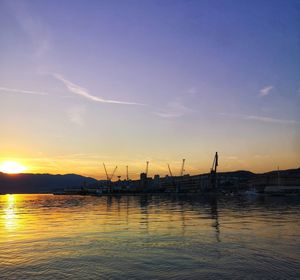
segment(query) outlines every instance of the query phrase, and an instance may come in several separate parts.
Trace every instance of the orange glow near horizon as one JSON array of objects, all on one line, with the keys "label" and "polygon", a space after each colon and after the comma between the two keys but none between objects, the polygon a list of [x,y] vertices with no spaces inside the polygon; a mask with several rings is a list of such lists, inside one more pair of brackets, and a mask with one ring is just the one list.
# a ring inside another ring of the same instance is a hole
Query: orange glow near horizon
[{"label": "orange glow near horizon", "polygon": [[[112,153],[111,157],[109,156],[99,156],[100,152],[85,154],[74,153],[58,155],[47,155],[31,157],[28,155],[18,155],[14,152],[7,151],[0,159],[0,172],[11,174],[23,173],[44,174],[42,173],[55,174],[69,174],[71,173],[103,180],[107,179],[105,173],[102,163],[105,162],[109,174],[111,174],[116,165],[119,166],[113,179],[117,180],[118,176],[121,176],[121,180],[126,178],[126,166],[129,166],[129,179],[138,179],[141,173],[145,171],[146,165],[146,161],[149,161],[149,176],[153,177],[156,173],[162,176],[169,174],[167,165],[170,164],[173,174],[179,175],[183,156],[178,156],[171,154],[162,154],[160,158],[156,158],[154,153],[152,156],[146,155],[138,155],[133,154],[121,157]],[[255,154],[250,154],[234,155],[219,151],[219,162],[218,171],[223,172],[241,170],[247,170],[256,173],[262,173],[274,170],[279,166],[281,170],[293,168],[299,168],[299,156],[296,154],[262,156]],[[187,153],[183,155],[186,159],[185,170],[185,174],[195,175],[209,172],[211,167],[215,151],[199,153],[195,155]]]}]

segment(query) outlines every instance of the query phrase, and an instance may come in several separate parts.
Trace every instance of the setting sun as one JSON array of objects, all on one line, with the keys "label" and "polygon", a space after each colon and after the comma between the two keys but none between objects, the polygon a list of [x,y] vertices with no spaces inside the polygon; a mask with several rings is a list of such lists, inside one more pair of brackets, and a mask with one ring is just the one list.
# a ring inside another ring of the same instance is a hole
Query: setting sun
[{"label": "setting sun", "polygon": [[21,164],[17,162],[11,161],[6,161],[1,164],[0,165],[0,171],[2,172],[11,174],[20,173],[26,170],[27,168]]}]

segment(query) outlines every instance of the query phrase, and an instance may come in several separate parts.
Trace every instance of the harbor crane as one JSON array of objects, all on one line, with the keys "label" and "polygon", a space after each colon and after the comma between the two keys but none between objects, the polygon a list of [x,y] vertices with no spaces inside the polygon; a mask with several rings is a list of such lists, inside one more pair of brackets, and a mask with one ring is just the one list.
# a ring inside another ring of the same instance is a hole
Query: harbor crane
[{"label": "harbor crane", "polygon": [[211,172],[217,173],[215,172],[217,172],[218,160],[218,152],[216,152],[215,155],[213,163],[211,170]]},{"label": "harbor crane", "polygon": [[117,169],[117,166],[116,166],[110,178],[110,180],[112,180],[114,176]]},{"label": "harbor crane", "polygon": [[170,176],[173,177],[173,175],[169,164],[168,163],[168,168]]},{"label": "harbor crane", "polygon": [[110,177],[108,174],[107,169],[105,163],[103,163],[104,168],[107,179],[107,181],[111,181],[113,178],[117,169],[117,165],[113,171],[112,175]]},{"label": "harbor crane", "polygon": [[210,173],[210,186],[212,190],[216,190],[217,186],[217,175],[218,159],[218,152],[216,152],[215,155],[213,162],[213,163]]},{"label": "harbor crane", "polygon": [[[183,174],[185,170],[184,168],[185,164],[185,159],[183,159],[182,162],[182,164],[180,172],[180,176],[183,176]],[[172,178],[173,176],[173,172],[172,174],[171,168],[169,164],[167,164],[168,166],[169,173]]]},{"label": "harbor crane", "polygon": [[105,164],[103,163],[104,168],[107,180],[108,182],[109,180],[109,178]]}]

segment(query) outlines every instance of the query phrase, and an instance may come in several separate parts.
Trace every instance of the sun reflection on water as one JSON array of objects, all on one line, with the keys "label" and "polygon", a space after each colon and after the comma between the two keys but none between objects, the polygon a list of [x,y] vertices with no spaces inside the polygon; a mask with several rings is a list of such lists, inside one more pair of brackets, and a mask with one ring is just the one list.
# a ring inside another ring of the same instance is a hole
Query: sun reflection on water
[{"label": "sun reflection on water", "polygon": [[8,229],[13,229],[17,228],[18,224],[18,221],[16,211],[16,199],[15,195],[11,194],[7,194],[9,195],[5,195],[6,202],[4,210],[4,220],[5,228]]}]

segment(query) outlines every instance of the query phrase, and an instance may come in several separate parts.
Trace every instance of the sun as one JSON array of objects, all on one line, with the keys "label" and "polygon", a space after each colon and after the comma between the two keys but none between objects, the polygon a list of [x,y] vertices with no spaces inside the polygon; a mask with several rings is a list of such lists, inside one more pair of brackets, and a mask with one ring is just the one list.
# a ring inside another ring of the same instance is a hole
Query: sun
[{"label": "sun", "polygon": [[17,162],[11,161],[5,161],[1,164],[0,165],[0,171],[4,173],[14,174],[19,173],[20,173],[26,170],[27,168],[21,164]]}]

